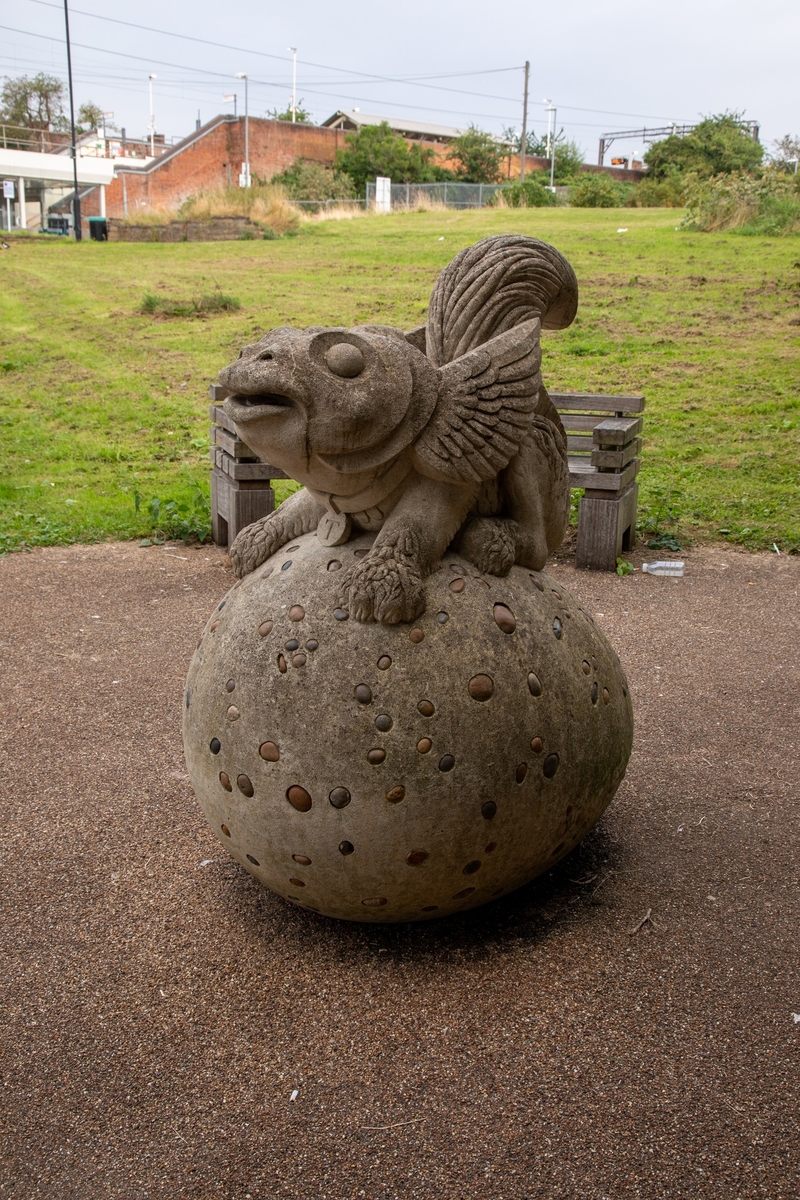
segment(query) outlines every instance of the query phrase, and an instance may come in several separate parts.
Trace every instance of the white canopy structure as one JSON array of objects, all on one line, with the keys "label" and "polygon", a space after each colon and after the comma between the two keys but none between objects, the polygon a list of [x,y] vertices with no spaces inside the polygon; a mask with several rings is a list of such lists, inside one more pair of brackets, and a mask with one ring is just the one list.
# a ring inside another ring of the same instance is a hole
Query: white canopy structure
[{"label": "white canopy structure", "polygon": [[[19,209],[19,227],[27,229],[26,182],[40,182],[48,186],[74,186],[73,160],[68,153],[46,153],[0,147],[0,178],[13,180],[17,184]],[[114,176],[114,160],[79,154],[77,161],[78,187],[100,187],[100,213],[105,216],[105,186],[111,182]]]}]

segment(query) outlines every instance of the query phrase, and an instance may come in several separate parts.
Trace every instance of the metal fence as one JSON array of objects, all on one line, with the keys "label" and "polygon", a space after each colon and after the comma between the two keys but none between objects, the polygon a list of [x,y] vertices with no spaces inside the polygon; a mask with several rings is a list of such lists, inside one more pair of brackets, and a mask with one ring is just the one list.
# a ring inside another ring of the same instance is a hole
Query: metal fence
[{"label": "metal fence", "polygon": [[317,212],[323,210],[328,210],[332,207],[346,209],[350,208],[362,210],[369,207],[370,202],[366,199],[356,199],[352,198],[338,199],[331,199],[322,200],[300,200],[290,199],[291,203],[311,212]]},{"label": "metal fence", "polygon": [[[392,208],[411,208],[429,203],[432,207],[441,207],[453,209],[479,208],[488,203],[495,194],[504,185],[449,182],[439,183],[412,183],[391,185],[391,200]],[[376,186],[374,182],[366,182],[366,205],[371,206],[375,200]]]}]

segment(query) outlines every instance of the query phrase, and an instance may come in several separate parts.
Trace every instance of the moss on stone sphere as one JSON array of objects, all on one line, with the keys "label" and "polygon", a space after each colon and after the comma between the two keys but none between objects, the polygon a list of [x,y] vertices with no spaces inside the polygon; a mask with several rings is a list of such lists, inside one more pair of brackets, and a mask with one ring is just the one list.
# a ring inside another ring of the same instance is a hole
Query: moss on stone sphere
[{"label": "moss on stone sphere", "polygon": [[184,713],[186,760],[198,800],[221,843],[254,877],[291,903],[343,920],[398,922],[431,919],[483,904],[526,883],[565,856],[599,819],[623,778],[632,744],[632,709],[625,677],[609,641],[575,600],[550,576],[516,567],[504,578],[485,576],[453,553],[425,583],[427,611],[412,625],[359,624],[337,602],[343,572],[372,545],[368,535],[331,550],[310,534],[297,539],[232,588],[208,622],[190,668]]}]

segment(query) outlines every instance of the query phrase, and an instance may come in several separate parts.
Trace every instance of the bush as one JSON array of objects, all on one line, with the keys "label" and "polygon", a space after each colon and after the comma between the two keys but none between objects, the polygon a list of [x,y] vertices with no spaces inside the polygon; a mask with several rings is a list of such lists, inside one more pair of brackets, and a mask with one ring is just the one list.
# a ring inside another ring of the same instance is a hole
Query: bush
[{"label": "bush", "polygon": [[402,136],[393,132],[386,121],[379,125],[365,126],[357,132],[346,135],[344,149],[338,152],[335,164],[335,171],[348,177],[357,195],[363,194],[366,182],[380,176],[388,176],[395,182],[410,183],[431,181],[433,174],[432,166],[433,150],[415,144],[410,146]]},{"label": "bush", "polygon": [[282,187],[259,183],[249,188],[233,188],[210,190],[188,198],[180,207],[177,214],[179,218],[204,219],[219,216],[245,216],[264,227],[270,228],[275,235],[290,234],[298,229],[300,221],[300,212],[292,203]]},{"label": "bush", "polygon": [[685,202],[684,191],[684,178],[677,172],[672,172],[661,180],[646,178],[634,186],[627,198],[626,205],[630,207],[659,207],[676,208],[683,207]]},{"label": "bush", "polygon": [[352,181],[349,176],[336,172],[333,168],[314,161],[298,159],[284,172],[272,177],[271,184],[283,187],[290,200],[314,201],[337,200],[353,198],[355,193]]},{"label": "bush", "polygon": [[[152,497],[147,504],[147,509],[150,519],[150,536],[157,545],[165,539],[180,539],[187,543],[194,541],[202,543],[210,539],[211,531],[210,501],[208,495],[201,489],[199,484],[195,484],[195,493],[192,501],[171,499],[163,501],[157,497]],[[133,499],[136,513],[140,513],[143,497],[139,492],[135,490]],[[147,539],[139,545],[151,545],[151,540]]]},{"label": "bush", "polygon": [[466,132],[455,139],[447,159],[455,164],[455,176],[459,181],[475,183],[496,183],[500,177],[500,162],[505,153],[505,146],[491,134],[470,126]]},{"label": "bush", "polygon": [[556,206],[556,195],[536,179],[527,179],[522,183],[517,183],[504,187],[494,195],[488,203],[493,206],[499,206],[502,202],[509,207],[518,208],[543,207]]},{"label": "bush", "polygon": [[744,170],[754,171],[762,163],[764,151],[760,143],[754,140],[746,126],[741,113],[725,113],[706,118],[686,135],[675,134],[651,145],[644,157],[654,178],[662,179],[675,169],[682,174],[694,173],[703,178]]},{"label": "bush", "polygon": [[590,172],[584,172],[576,183],[569,187],[569,204],[574,207],[591,207],[612,208],[624,205],[631,191],[631,186],[620,183],[607,174]]},{"label": "bush", "polygon": [[704,232],[715,232],[725,230],[737,230],[743,233],[778,235],[800,232],[800,176],[789,175],[779,170],[771,169],[758,178],[743,172],[719,176],[707,181],[696,176],[687,180],[686,193],[687,216],[684,222],[685,227]]}]

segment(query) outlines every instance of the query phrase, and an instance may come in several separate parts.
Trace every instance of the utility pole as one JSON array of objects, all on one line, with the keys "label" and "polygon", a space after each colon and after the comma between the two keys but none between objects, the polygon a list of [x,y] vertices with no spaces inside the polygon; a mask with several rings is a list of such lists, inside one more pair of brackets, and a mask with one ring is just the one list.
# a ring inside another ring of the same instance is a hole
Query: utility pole
[{"label": "utility pole", "polygon": [[526,163],[527,125],[529,84],[530,62],[526,61],[524,67],[524,91],[523,108],[522,127],[520,147],[520,183],[524,183]]},{"label": "utility pole", "polygon": [[557,110],[554,106],[553,111],[553,136],[551,146],[550,186],[551,191],[554,191],[554,172],[557,123]]},{"label": "utility pole", "polygon": [[244,168],[242,173],[244,180],[243,184],[240,179],[240,186],[246,187],[250,186],[249,142],[249,109],[248,86],[248,77],[247,73],[237,73],[237,78],[244,80],[245,84],[245,161],[243,165]]},{"label": "utility pole", "polygon": [[149,124],[150,134],[150,139],[151,157],[155,157],[154,150],[154,140],[155,124],[153,108],[153,100],[152,81],[158,77],[154,74],[149,74],[148,78],[149,90],[150,126]]},{"label": "utility pole", "polygon": [[73,180],[74,184],[73,203],[73,216],[74,236],[76,241],[80,241],[82,237],[80,199],[78,189],[76,138],[74,114],[73,82],[71,60],[71,50],[69,26],[68,0],[64,0],[65,23],[70,111],[71,151],[73,162]]},{"label": "utility pole", "polygon": [[297,53],[297,49],[293,47],[286,47],[293,53],[293,70],[292,93],[291,103],[292,121],[294,124],[296,121],[296,67],[297,61],[296,57]]}]

